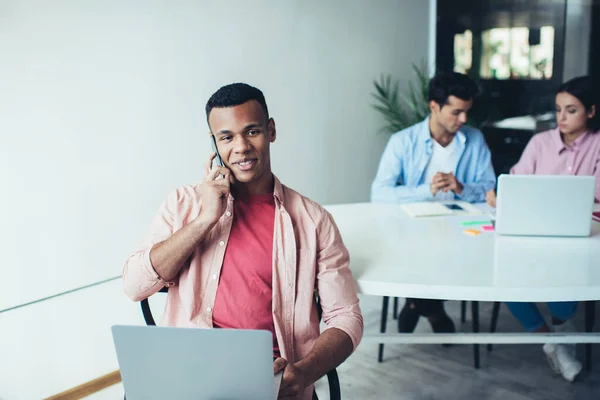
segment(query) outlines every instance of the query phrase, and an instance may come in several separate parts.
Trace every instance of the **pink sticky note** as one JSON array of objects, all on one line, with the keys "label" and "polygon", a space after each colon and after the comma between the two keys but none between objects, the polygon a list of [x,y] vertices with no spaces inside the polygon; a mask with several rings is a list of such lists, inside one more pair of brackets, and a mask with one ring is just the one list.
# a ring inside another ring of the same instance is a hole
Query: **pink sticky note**
[{"label": "pink sticky note", "polygon": [[494,231],[494,226],[492,225],[484,225],[481,227],[483,231],[488,231],[486,232]]}]

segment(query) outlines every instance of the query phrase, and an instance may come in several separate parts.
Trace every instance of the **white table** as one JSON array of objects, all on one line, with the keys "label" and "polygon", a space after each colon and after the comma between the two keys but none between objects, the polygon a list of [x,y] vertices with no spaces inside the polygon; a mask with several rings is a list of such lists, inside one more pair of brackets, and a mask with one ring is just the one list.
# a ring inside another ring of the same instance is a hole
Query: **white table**
[{"label": "white table", "polygon": [[[588,301],[600,299],[600,223],[592,221],[592,235],[586,238],[516,237],[501,236],[491,232],[485,232],[477,236],[464,235],[462,221],[490,221],[490,215],[411,218],[397,205],[362,203],[330,206],[326,207],[334,217],[351,257],[351,268],[360,293],[369,295],[473,301],[474,306],[480,301],[506,302]],[[402,334],[365,337],[366,341],[375,340],[380,343],[543,343],[547,342],[600,343],[600,334],[543,334],[535,335],[525,334],[446,334],[424,335]]]}]

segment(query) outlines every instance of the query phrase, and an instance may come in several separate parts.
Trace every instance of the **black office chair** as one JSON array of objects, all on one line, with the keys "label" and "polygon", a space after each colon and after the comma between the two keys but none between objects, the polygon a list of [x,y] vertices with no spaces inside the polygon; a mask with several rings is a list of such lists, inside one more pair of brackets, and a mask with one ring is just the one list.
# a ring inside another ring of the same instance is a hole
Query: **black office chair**
[{"label": "black office chair", "polygon": [[[585,301],[585,332],[592,332],[595,324],[595,301]],[[501,302],[494,302],[492,313],[491,323],[490,328],[490,332],[493,333],[496,331],[500,308]],[[592,369],[592,343],[585,343],[585,367],[588,372]],[[492,351],[493,345],[488,343],[487,347],[488,351]]]},{"label": "black office chair", "polygon": [[[472,329],[474,333],[479,333],[479,301],[471,301],[472,309]],[[380,325],[380,332],[385,334],[386,330],[389,299],[388,295],[383,297],[382,311]],[[473,350],[474,368],[479,369],[480,367],[480,359],[479,344],[473,344]],[[466,322],[466,309],[467,301],[461,301],[461,323]],[[398,314],[398,297],[394,297],[393,312],[393,318],[397,320]],[[378,358],[378,362],[382,363],[383,357],[384,344],[379,344]]]},{"label": "black office chair", "polygon": [[[333,400],[341,400],[341,391],[340,387],[339,378],[336,369],[334,369],[326,374],[327,376],[329,385],[330,399]],[[149,304],[148,299],[143,299],[140,303],[144,319],[147,325],[152,326],[156,325],[155,321],[152,315]],[[316,297],[319,320],[321,320],[322,311],[318,297]],[[168,292],[168,287],[164,287],[159,291],[164,293]],[[318,400],[316,390],[313,394],[313,400]]]}]

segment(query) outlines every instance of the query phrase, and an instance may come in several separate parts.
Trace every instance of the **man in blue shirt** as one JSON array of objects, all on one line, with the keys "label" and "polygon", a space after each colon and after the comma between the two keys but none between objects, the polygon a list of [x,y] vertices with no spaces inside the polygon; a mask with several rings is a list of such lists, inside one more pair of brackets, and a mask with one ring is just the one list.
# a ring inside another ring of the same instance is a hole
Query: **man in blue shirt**
[{"label": "man in blue shirt", "polygon": [[[452,72],[439,74],[430,81],[429,90],[429,106],[431,113],[425,120],[392,135],[384,151],[371,190],[371,201],[378,203],[392,203],[396,204],[426,201],[464,200],[470,202],[484,202],[486,192],[495,187],[496,179],[492,165],[490,151],[481,132],[477,129],[464,125],[478,90],[476,84],[466,75]],[[408,299],[398,319],[400,332],[412,332],[421,316],[426,316],[435,332],[455,332],[454,324],[445,312],[442,300]]]}]

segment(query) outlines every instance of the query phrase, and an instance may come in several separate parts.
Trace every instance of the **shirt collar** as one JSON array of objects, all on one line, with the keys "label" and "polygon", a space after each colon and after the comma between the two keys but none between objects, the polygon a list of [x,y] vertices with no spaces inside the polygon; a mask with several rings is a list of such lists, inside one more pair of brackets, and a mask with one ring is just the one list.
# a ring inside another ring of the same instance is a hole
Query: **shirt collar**
[{"label": "shirt collar", "polygon": [[[273,194],[275,201],[278,206],[282,206],[284,203],[284,193],[283,186],[277,177],[273,174],[274,180],[274,189]],[[232,204],[235,199],[232,193],[230,192],[228,196],[228,203]]]},{"label": "shirt collar", "polygon": [[582,147],[587,140],[590,135],[588,131],[587,131],[583,134],[573,142],[572,147],[576,150],[577,150]]},{"label": "shirt collar", "polygon": [[421,125],[420,135],[419,133],[420,138],[423,142],[427,142],[431,140],[431,135],[430,131],[429,126],[430,117],[429,116],[425,118]]},{"label": "shirt collar", "polygon": [[[563,141],[559,128],[557,127],[552,133],[553,140],[555,144],[557,154],[560,154],[562,151],[567,149],[566,145]],[[589,132],[585,132],[585,133],[575,140],[571,146],[572,150],[578,150],[585,142],[589,136]]]},{"label": "shirt collar", "polygon": [[[426,143],[432,140],[431,134],[429,126],[430,117],[429,116],[423,121],[422,126],[422,128],[420,134],[420,138]],[[466,140],[466,135],[460,130],[456,133],[455,137],[458,138],[458,139],[461,144],[465,144]]]},{"label": "shirt collar", "polygon": [[459,139],[460,143],[465,144],[466,140],[466,136],[460,129],[455,136]]},{"label": "shirt collar", "polygon": [[273,194],[276,202],[279,206],[283,206],[284,202],[284,195],[283,186],[277,177],[273,174],[274,180],[274,192]]}]

